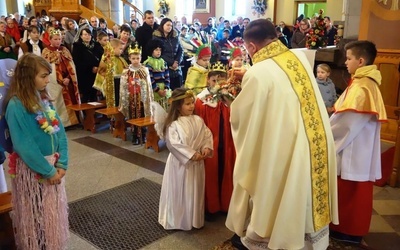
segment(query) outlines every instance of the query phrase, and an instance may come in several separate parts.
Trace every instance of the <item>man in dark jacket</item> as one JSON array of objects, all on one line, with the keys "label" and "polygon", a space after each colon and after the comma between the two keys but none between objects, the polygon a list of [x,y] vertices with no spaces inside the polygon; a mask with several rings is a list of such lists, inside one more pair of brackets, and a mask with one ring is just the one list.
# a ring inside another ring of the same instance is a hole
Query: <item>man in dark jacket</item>
[{"label": "man in dark jacket", "polygon": [[154,15],[153,11],[147,9],[144,13],[144,22],[142,26],[137,29],[135,34],[136,36],[136,40],[138,43],[141,48],[142,46],[142,62],[143,62],[148,59],[146,58],[149,56],[146,48],[146,44],[152,39],[153,32],[157,29],[159,25],[154,21]]}]

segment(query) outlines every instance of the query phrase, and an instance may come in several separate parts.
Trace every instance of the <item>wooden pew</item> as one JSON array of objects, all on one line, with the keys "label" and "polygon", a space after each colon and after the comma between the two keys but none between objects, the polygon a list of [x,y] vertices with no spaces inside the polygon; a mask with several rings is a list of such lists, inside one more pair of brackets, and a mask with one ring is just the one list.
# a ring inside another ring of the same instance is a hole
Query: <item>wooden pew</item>
[{"label": "wooden pew", "polygon": [[[145,146],[146,149],[151,147],[153,148],[155,152],[159,152],[159,148],[158,144],[159,138],[156,131],[154,127],[155,122],[153,118],[154,117],[143,117],[141,118],[132,119],[125,121],[129,124],[136,126],[140,129],[143,127],[147,127],[146,141]],[[140,138],[141,142],[142,145],[142,138]]]},{"label": "wooden pew", "polygon": [[10,217],[9,212],[12,211],[11,196],[11,192],[0,193],[0,249],[16,249],[12,221]]},{"label": "wooden pew", "polygon": [[112,116],[116,119],[115,120],[114,124],[112,125],[111,126],[113,137],[119,137],[123,140],[126,141],[126,130],[125,119],[124,115],[120,112],[119,112],[117,107],[114,107],[110,108],[98,109],[94,112],[108,116]]},{"label": "wooden pew", "polygon": [[91,104],[87,103],[77,104],[68,106],[66,107],[77,112],[82,111],[85,113],[83,120],[83,129],[87,131],[92,131],[90,132],[94,133],[96,132],[95,125],[95,117],[94,117],[96,109],[106,107],[105,103],[99,102],[97,103],[99,104]]}]

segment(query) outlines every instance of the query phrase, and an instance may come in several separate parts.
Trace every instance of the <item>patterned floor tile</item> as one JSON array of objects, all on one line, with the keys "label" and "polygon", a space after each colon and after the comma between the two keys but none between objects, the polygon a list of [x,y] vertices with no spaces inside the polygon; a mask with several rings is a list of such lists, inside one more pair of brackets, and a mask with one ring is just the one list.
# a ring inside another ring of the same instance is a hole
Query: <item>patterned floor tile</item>
[{"label": "patterned floor tile", "polygon": [[364,239],[367,243],[369,247],[378,250],[399,250],[400,242],[400,236],[396,233],[371,233],[364,237]]},{"label": "patterned floor tile", "polygon": [[[393,228],[395,232],[400,232],[400,215],[382,215],[382,218]],[[400,246],[399,247],[400,249]]]},{"label": "patterned floor tile", "polygon": [[372,215],[371,219],[371,223],[370,227],[369,232],[375,232],[373,233],[380,232],[396,232],[386,220],[380,215]]}]

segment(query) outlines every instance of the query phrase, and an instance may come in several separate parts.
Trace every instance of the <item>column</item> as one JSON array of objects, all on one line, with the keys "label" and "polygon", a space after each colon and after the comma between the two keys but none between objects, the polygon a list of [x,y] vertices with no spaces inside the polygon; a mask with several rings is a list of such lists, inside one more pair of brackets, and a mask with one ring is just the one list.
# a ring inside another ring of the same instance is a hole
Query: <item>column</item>
[{"label": "column", "polygon": [[[123,17],[124,23],[125,21],[130,22],[130,17],[131,7],[128,5],[124,5],[123,8]],[[131,3],[132,3],[132,0],[126,0]]]},{"label": "column", "polygon": [[344,34],[344,38],[358,38],[360,23],[362,0],[344,0],[344,13],[345,17]]},{"label": "column", "polygon": [[110,19],[114,20],[117,24],[121,24],[124,23],[123,16],[123,3],[120,1],[112,1],[110,0],[111,4],[111,14]]},{"label": "column", "polygon": [[7,16],[7,8],[6,1],[0,1],[0,16],[2,15]]},{"label": "column", "polygon": [[[110,0],[96,0],[96,7],[100,9],[103,13],[106,16],[110,15],[109,18],[117,24],[121,25],[124,21],[123,20],[123,15],[122,10],[123,12],[123,6],[122,1]],[[112,27],[107,27],[110,28]]]}]

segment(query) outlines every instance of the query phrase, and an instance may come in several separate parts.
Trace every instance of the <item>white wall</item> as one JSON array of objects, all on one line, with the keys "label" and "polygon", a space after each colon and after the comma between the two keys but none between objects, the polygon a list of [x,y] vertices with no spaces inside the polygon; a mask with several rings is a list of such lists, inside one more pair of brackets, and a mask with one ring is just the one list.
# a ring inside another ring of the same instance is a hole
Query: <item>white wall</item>
[{"label": "white wall", "polygon": [[[265,18],[270,17],[275,22],[283,21],[288,24],[292,24],[296,17],[296,0],[276,0],[277,9],[276,16],[273,16],[274,12],[274,0],[268,0],[268,7],[265,15],[259,17],[253,14],[252,5],[252,1],[248,0],[240,0],[246,3],[246,14],[242,17],[247,17],[252,20],[260,18]],[[338,20],[344,20],[343,1],[349,1],[347,0],[327,0],[326,3],[327,7],[325,11],[325,14],[330,16],[333,21]],[[216,0],[216,8],[215,15],[217,19],[221,16],[228,18],[232,18],[225,15],[225,0]],[[156,16],[159,16],[158,9],[158,0],[154,0],[152,1],[145,1],[144,11],[149,8],[153,10]],[[174,15],[176,15],[176,5],[174,0],[167,0],[170,7],[170,11],[167,17],[173,18]],[[192,1],[190,0],[183,0],[186,1]]]},{"label": "white wall", "polygon": [[[265,15],[263,16],[254,15],[253,13],[253,9],[251,8],[253,4],[252,1],[247,0],[245,1],[241,0],[246,3],[246,7],[245,5],[246,10],[246,14],[241,17],[247,17],[251,19],[249,20],[253,20],[261,18],[266,18],[268,17],[274,19],[273,17],[274,9],[274,0],[268,0],[267,5],[268,6]],[[225,4],[224,1],[218,0],[216,0],[216,15],[217,19],[221,16],[223,16],[227,19],[232,20],[232,16],[225,15],[224,10],[226,9],[224,8]],[[276,1],[280,3],[281,0]]]}]

